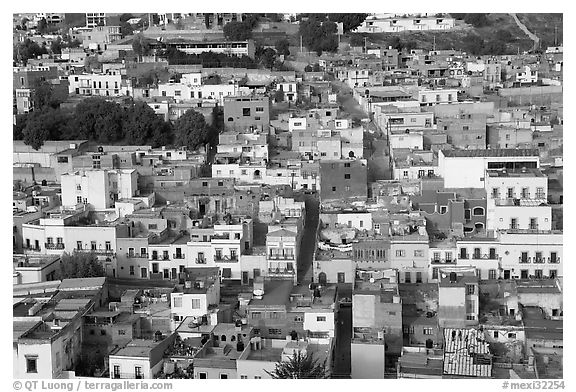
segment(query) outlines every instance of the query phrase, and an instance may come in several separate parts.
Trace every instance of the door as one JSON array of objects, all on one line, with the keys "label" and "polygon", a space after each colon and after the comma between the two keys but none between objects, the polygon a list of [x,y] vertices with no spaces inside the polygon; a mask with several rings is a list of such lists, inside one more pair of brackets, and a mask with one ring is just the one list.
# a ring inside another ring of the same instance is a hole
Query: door
[{"label": "door", "polygon": [[245,285],[249,284],[249,275],[247,271],[243,271],[242,274],[242,284]]},{"label": "door", "polygon": [[253,274],[254,278],[256,278],[260,276],[260,269],[259,269],[255,268],[257,269],[253,269]]},{"label": "door", "polygon": [[338,272],[337,277],[337,282],[340,283],[345,283],[345,273],[343,272]]},{"label": "door", "polygon": [[147,268],[141,268],[141,278],[147,278],[148,276],[147,272]]},{"label": "door", "polygon": [[510,270],[504,270],[504,279],[506,280],[510,279]]},{"label": "door", "polygon": [[326,285],[327,281],[326,273],[322,272],[318,275],[318,281],[320,285]]}]

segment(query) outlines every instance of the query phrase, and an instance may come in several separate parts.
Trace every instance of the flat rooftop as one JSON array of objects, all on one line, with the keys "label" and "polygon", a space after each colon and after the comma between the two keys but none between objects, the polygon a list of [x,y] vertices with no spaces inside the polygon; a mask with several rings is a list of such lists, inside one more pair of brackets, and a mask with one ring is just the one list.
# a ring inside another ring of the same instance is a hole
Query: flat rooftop
[{"label": "flat rooftop", "polygon": [[478,149],[476,150],[441,150],[445,157],[539,157],[539,149]]},{"label": "flat rooftop", "polygon": [[271,281],[265,282],[264,291],[265,292],[261,299],[252,299],[249,304],[249,306],[258,306],[281,305],[288,305],[290,298],[290,294],[292,290],[293,286],[293,282],[286,280],[279,280],[275,281]]},{"label": "flat rooftop", "polygon": [[152,340],[134,339],[128,343],[125,347],[119,350],[113,355],[116,356],[142,357],[148,358],[152,349],[157,346],[159,342],[156,342]]},{"label": "flat rooftop", "polygon": [[250,350],[246,360],[264,361],[271,362],[280,362],[283,352],[283,348],[263,347],[258,350]]}]

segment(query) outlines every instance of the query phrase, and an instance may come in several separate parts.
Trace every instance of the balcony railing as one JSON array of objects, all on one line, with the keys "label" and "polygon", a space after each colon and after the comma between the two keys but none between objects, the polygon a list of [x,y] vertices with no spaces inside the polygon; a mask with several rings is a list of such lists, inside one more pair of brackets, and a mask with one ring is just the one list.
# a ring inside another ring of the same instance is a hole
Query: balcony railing
[{"label": "balcony railing", "polygon": [[77,248],[73,250],[76,252],[80,252],[93,253],[101,255],[110,255],[110,256],[115,254],[114,250],[110,249],[99,249],[85,248],[79,249]]},{"label": "balcony railing", "polygon": [[499,258],[498,254],[473,254],[472,259],[485,259],[496,260]]},{"label": "balcony railing", "polygon": [[39,247],[27,246],[29,247],[24,246],[23,249],[23,250],[32,251],[37,251],[37,252],[41,251],[41,248]]},{"label": "balcony railing", "polygon": [[462,255],[461,253],[459,256],[460,259],[469,259],[469,256],[471,255],[466,254]]},{"label": "balcony railing", "polygon": [[45,243],[45,248],[48,249],[54,249],[63,250],[65,247],[63,243]]},{"label": "balcony railing", "polygon": [[534,257],[534,263],[541,264],[543,264],[545,262],[545,258],[543,257]]},{"label": "balcony railing", "polygon": [[181,253],[183,254],[173,254],[173,259],[183,259],[185,258],[185,254]]},{"label": "balcony railing", "polygon": [[206,264],[206,259],[204,258],[197,258],[196,260],[195,258],[195,263],[198,264]]},{"label": "balcony railing", "polygon": [[268,270],[269,276],[292,276],[295,274],[295,270],[293,269],[281,268],[283,269],[277,268],[269,268]]},{"label": "balcony railing", "polygon": [[446,259],[443,258],[439,259],[431,259],[431,263],[434,264],[453,264],[457,261],[454,259]]},{"label": "balcony railing", "polygon": [[549,263],[556,264],[560,263],[560,257],[557,257],[554,259],[550,257],[547,258]]},{"label": "balcony railing", "polygon": [[111,373],[111,378],[114,379],[145,379],[144,375],[142,374],[126,373]]},{"label": "balcony railing", "polygon": [[531,262],[531,257],[524,258],[520,257],[519,258],[519,263],[526,264]]},{"label": "balcony railing", "polygon": [[214,261],[217,262],[237,262],[238,260],[238,256],[214,256]]},{"label": "balcony railing", "polygon": [[128,253],[125,255],[129,258],[148,258],[149,256],[149,255],[145,253],[141,254],[135,253]]},{"label": "balcony railing", "polygon": [[289,255],[275,254],[271,254],[270,256],[269,254],[269,259],[278,260],[294,260],[294,255]]}]

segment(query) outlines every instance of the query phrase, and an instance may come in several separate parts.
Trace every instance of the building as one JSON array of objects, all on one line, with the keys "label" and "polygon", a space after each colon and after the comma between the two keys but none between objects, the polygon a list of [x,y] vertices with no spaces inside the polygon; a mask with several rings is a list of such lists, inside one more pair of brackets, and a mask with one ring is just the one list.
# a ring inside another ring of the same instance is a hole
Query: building
[{"label": "building", "polygon": [[123,80],[120,71],[116,70],[108,70],[103,73],[79,74],[72,74],[68,76],[69,88],[69,94],[88,96],[118,97],[131,95],[131,86],[129,86],[130,80]]},{"label": "building", "polygon": [[134,339],[125,345],[112,351],[109,356],[110,379],[152,379],[159,373],[162,368],[164,351],[168,348],[175,338],[175,333],[166,338],[162,336],[158,339],[151,340],[147,339]]},{"label": "building", "polygon": [[344,199],[352,199],[365,200],[367,196],[367,167],[365,161],[361,160],[328,160],[320,162],[320,172],[321,184],[320,197],[322,201],[326,201]]},{"label": "building", "polygon": [[524,168],[528,169],[539,168],[539,154],[538,150],[532,149],[490,149],[486,150],[442,150],[438,152],[438,161],[439,173],[444,179],[445,188],[484,188],[485,184],[486,170],[498,169],[515,170]]},{"label": "building", "polygon": [[370,16],[354,31],[361,33],[394,33],[406,31],[443,31],[452,29],[455,25],[455,18],[441,18],[414,16],[391,17],[381,18],[375,15],[374,16]]},{"label": "building", "polygon": [[56,275],[60,268],[61,262],[60,257],[56,255],[15,255],[13,257],[13,284],[25,284],[52,281],[56,280]]},{"label": "building", "polygon": [[104,13],[86,13],[86,27],[89,28],[93,28],[97,26],[105,26],[106,24],[106,14]]},{"label": "building", "polygon": [[472,377],[483,378],[492,378],[492,355],[490,351],[489,346],[482,333],[475,329],[444,328],[444,351],[443,378],[468,378]]},{"label": "building", "polygon": [[269,131],[270,117],[270,99],[266,96],[244,96],[240,97],[224,97],[224,122],[227,129],[232,130],[238,130],[243,131],[250,128],[259,129],[265,131]]},{"label": "building", "polygon": [[418,101],[421,107],[458,103],[458,90],[454,89],[438,89],[430,90],[426,89],[418,90]]},{"label": "building", "polygon": [[137,191],[137,184],[138,172],[132,169],[104,170],[90,169],[61,175],[62,199],[62,205],[71,207],[80,204],[89,204],[96,209],[104,209],[112,207],[117,200],[130,198],[136,195]]},{"label": "building", "polygon": [[481,114],[463,114],[457,118],[442,117],[437,119],[437,130],[445,132],[447,136],[447,143],[452,145],[455,149],[486,149],[487,139],[487,131],[486,116]]},{"label": "building", "polygon": [[478,278],[474,269],[470,268],[454,268],[445,267],[440,270],[441,276],[439,283],[438,299],[439,303],[438,314],[439,325],[446,330],[450,328],[463,328],[478,325],[479,299]]}]

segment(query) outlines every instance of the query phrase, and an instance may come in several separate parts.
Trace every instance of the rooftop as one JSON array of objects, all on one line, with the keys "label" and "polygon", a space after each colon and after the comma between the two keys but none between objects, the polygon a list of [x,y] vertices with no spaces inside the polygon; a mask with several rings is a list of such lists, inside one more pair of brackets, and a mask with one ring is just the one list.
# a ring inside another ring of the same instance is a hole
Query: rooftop
[{"label": "rooftop", "polygon": [[257,299],[253,298],[250,302],[249,306],[266,306],[275,305],[279,306],[288,304],[293,285],[292,281],[284,280],[276,280],[274,281],[269,281],[265,282],[264,291],[265,292],[261,299]]},{"label": "rooftop", "polygon": [[478,149],[476,150],[441,150],[445,157],[539,157],[539,149]]},{"label": "rooftop", "polygon": [[509,177],[546,177],[540,169],[534,168],[529,169],[513,170],[488,170],[486,171],[489,177],[502,177],[500,178]]},{"label": "rooftop", "polygon": [[132,339],[125,347],[120,349],[116,353],[111,355],[117,356],[138,357],[143,357],[148,358],[152,349],[157,346],[159,342],[152,340],[136,339]]},{"label": "rooftop", "polygon": [[492,377],[492,369],[491,356],[488,343],[484,339],[483,333],[479,332],[475,329],[458,329],[446,328],[444,331],[444,347],[445,345],[443,374],[447,375],[488,378]]}]

